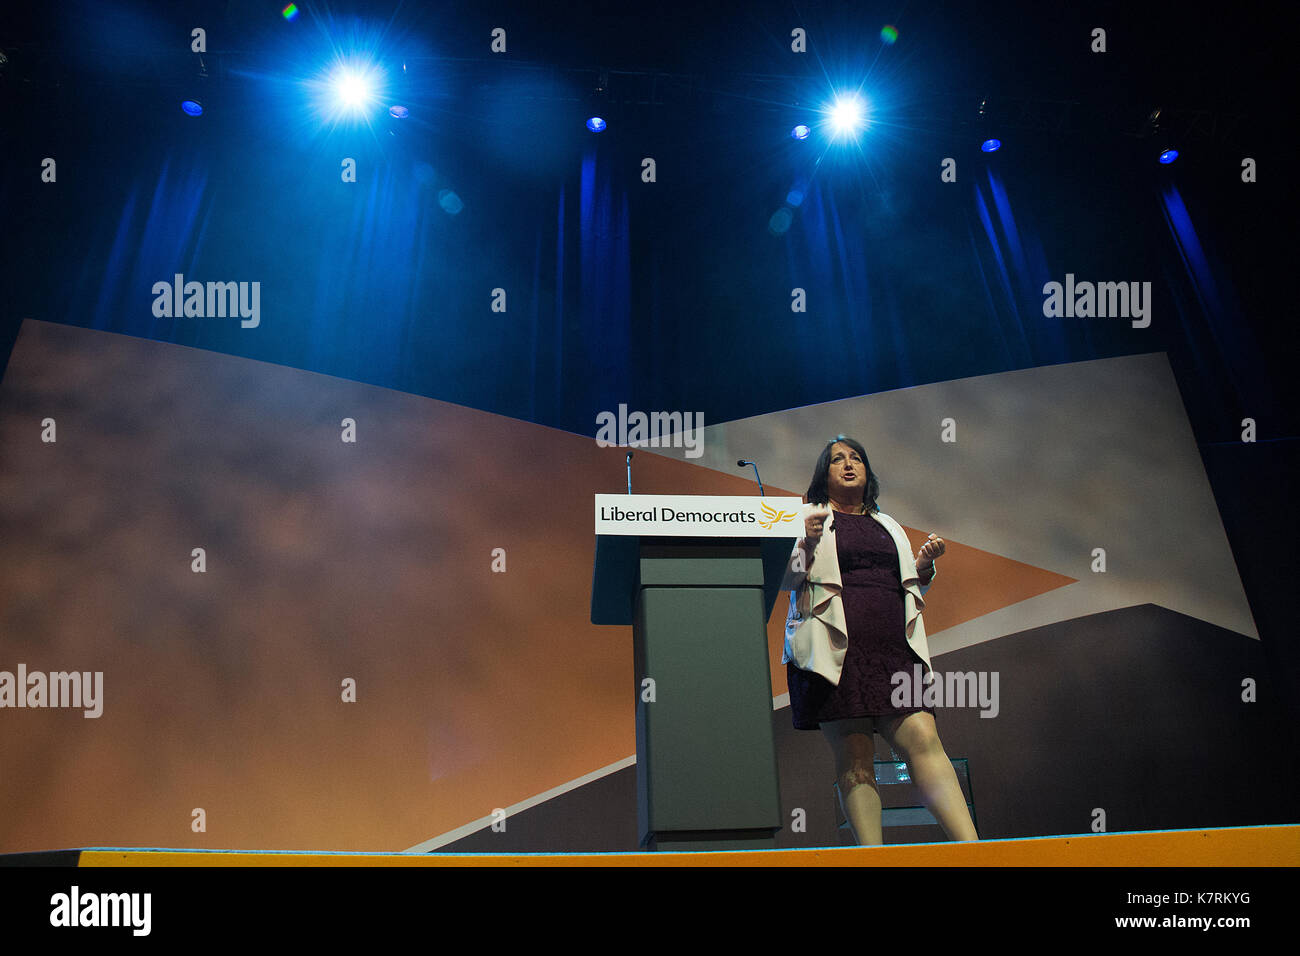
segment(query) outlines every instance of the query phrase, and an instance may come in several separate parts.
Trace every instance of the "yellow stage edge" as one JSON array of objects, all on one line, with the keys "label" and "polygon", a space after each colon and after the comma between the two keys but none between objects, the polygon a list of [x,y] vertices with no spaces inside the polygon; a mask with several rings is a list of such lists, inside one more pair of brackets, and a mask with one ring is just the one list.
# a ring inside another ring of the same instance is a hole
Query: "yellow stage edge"
[{"label": "yellow stage edge", "polygon": [[81,867],[359,867],[363,866],[504,867],[670,867],[873,866],[892,867],[1291,867],[1300,865],[1300,824],[1235,828],[1094,834],[972,842],[863,847],[705,852],[522,854],[303,852],[117,848],[81,848],[76,864]]}]

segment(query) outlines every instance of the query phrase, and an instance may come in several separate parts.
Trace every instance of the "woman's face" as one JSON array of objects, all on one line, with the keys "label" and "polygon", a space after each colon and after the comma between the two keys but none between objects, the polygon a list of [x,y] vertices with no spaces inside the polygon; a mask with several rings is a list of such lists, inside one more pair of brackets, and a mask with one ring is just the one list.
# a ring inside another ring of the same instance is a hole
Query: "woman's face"
[{"label": "woman's face", "polygon": [[861,456],[849,446],[837,441],[832,447],[828,478],[828,490],[831,498],[843,502],[850,501],[856,503],[862,501],[867,483],[867,469]]}]

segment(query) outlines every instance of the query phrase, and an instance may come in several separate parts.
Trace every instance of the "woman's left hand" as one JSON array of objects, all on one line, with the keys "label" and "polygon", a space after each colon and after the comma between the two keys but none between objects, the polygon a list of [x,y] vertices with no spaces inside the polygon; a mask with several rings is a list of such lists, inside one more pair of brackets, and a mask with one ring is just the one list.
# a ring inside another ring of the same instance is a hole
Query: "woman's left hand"
[{"label": "woman's left hand", "polygon": [[934,559],[943,554],[945,550],[945,542],[934,533],[930,533],[926,541],[917,553],[916,564],[918,571],[922,572],[933,564]]}]

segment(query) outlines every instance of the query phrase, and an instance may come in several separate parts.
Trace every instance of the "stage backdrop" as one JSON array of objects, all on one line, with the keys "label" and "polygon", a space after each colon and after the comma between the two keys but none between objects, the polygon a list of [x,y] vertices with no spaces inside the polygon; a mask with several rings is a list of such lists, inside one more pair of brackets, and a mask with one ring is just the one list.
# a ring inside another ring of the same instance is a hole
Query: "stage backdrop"
[{"label": "stage backdrop", "polygon": [[[594,850],[635,848],[633,675],[630,630],[588,623],[593,545],[591,495],[625,489],[624,453],[585,436],[372,386],[197,349],[31,320],[24,322],[0,390],[0,671],[103,673],[98,717],[67,707],[0,708],[0,852],[89,845],[352,850]],[[863,441],[881,481],[880,506],[906,526],[915,548],[931,530],[949,541],[924,612],[937,668],[998,675],[996,708],[941,709],[938,722],[950,755],[969,759],[983,837],[1089,832],[1102,812],[1109,830],[1283,822],[1293,817],[1267,750],[1280,728],[1267,694],[1253,704],[1242,682],[1268,685],[1254,625],[1168,363],[1159,353],[991,375],[841,401],[705,428],[702,458],[649,448],[635,458],[634,489],[643,493],[750,494],[756,489],[736,458],[759,459],[769,493],[802,494],[823,441],[841,431]],[[768,624],[784,809],[808,821],[779,835],[785,847],[839,842],[828,751],[819,734],[791,730],[781,655],[783,605]],[[489,827],[498,808],[509,813],[503,832]]]}]

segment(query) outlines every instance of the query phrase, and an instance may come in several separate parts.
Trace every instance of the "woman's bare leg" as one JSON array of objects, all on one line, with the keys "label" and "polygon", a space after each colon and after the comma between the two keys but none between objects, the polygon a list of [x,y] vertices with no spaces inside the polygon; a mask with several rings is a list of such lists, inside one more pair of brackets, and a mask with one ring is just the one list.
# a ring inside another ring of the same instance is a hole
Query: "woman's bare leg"
[{"label": "woman's bare leg", "polygon": [[939,739],[933,716],[925,712],[915,712],[896,719],[877,721],[877,729],[894,750],[903,756],[926,805],[950,839],[957,841],[974,841],[979,839],[954,769]]},{"label": "woman's bare leg", "polygon": [[872,718],[859,718],[846,720],[823,722],[821,728],[833,751],[841,806],[859,845],[882,845],[882,809],[874,772],[875,745]]}]

